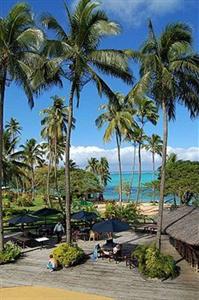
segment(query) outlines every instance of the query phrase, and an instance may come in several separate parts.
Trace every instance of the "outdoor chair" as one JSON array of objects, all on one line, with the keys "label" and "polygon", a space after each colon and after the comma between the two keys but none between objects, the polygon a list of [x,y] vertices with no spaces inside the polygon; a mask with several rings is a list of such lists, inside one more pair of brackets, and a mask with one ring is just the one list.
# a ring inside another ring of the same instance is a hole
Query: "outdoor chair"
[{"label": "outdoor chair", "polygon": [[124,257],[122,253],[122,249],[116,252],[117,253],[112,253],[112,256],[110,258],[114,260],[115,260],[116,264],[124,260]]},{"label": "outdoor chair", "polygon": [[100,255],[103,261],[103,259],[109,259],[110,262],[113,257],[113,255],[112,251],[107,251],[102,249],[101,251],[101,255]]},{"label": "outdoor chair", "polygon": [[125,259],[126,263],[126,267],[129,267],[130,269],[135,268],[139,265],[138,264],[137,258],[130,255],[128,256],[126,256]]},{"label": "outdoor chair", "polygon": [[91,230],[90,229],[89,237],[89,241],[93,240],[94,241],[99,240],[100,236],[100,234]]}]

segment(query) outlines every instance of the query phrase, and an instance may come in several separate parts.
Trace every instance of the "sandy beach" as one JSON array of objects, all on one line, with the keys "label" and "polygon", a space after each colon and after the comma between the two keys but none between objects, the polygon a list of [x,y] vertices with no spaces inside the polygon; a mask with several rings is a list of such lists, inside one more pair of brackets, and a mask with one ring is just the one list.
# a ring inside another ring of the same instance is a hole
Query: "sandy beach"
[{"label": "sandy beach", "polygon": [[[159,208],[159,205],[157,204],[153,205],[155,204],[149,203],[140,203],[139,206],[141,213],[142,214],[146,216],[156,216],[158,212]],[[101,203],[96,205],[97,210],[101,213],[104,213],[106,208],[106,203]],[[169,207],[171,205],[165,204],[165,208]],[[123,206],[127,205],[127,203],[122,203]]]}]

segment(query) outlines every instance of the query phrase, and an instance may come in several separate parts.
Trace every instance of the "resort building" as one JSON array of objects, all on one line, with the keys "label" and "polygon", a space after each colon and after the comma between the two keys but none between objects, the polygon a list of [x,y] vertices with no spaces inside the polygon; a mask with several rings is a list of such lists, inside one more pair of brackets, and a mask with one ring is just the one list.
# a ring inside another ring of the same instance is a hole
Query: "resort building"
[{"label": "resort building", "polygon": [[169,235],[171,244],[173,245],[183,258],[189,262],[191,266],[197,271],[199,271],[199,207],[195,208],[191,206],[181,206],[179,208],[164,212],[163,225],[163,232]]}]

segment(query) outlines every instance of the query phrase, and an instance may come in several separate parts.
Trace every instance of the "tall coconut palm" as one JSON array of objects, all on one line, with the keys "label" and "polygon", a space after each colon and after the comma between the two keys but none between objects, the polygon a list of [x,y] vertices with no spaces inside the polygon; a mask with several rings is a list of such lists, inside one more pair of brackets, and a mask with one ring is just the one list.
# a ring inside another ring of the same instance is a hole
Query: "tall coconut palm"
[{"label": "tall coconut palm", "polygon": [[22,183],[23,180],[26,176],[24,170],[24,169],[28,169],[27,165],[20,161],[20,158],[17,152],[15,152],[15,148],[17,143],[17,138],[12,139],[11,133],[7,130],[5,130],[3,134],[3,153],[2,162],[3,166],[2,181],[5,186],[9,185],[13,186],[13,183],[15,183],[17,187],[19,182]]},{"label": "tall coconut palm", "polygon": [[132,126],[132,115],[130,109],[129,111],[129,107],[124,100],[125,96],[119,93],[116,93],[115,96],[116,96],[114,102],[113,101],[108,104],[102,105],[100,108],[106,111],[100,115],[96,120],[96,127],[101,128],[104,124],[108,124],[103,138],[105,143],[106,142],[110,141],[113,135],[115,135],[117,148],[118,157],[119,175],[120,180],[119,191],[119,201],[122,202],[122,175],[121,156],[121,152],[120,154],[121,147],[122,137]]},{"label": "tall coconut palm", "polygon": [[20,155],[24,163],[26,163],[29,167],[31,171],[31,185],[32,201],[34,200],[35,184],[35,168],[38,166],[42,166],[43,162],[44,162],[43,157],[43,151],[40,144],[37,144],[37,141],[34,139],[29,139],[31,140],[27,140],[25,144],[20,146],[23,149],[20,151],[18,151],[18,155]]},{"label": "tall coconut palm", "polygon": [[[151,152],[152,156],[152,160],[153,178],[153,182],[155,179],[155,154],[160,155],[161,157],[162,153],[162,148],[163,142],[159,135],[155,134],[152,134],[152,136],[147,138],[146,140],[148,144],[144,145],[144,148],[149,151]],[[155,204],[155,187],[153,187],[153,201]]]},{"label": "tall coconut palm", "polygon": [[111,179],[109,169],[109,165],[108,161],[106,157],[101,157],[100,161],[99,162],[98,168],[98,172],[100,180],[100,182],[104,189],[105,186],[107,186],[108,182],[112,180]]},{"label": "tall coconut palm", "polygon": [[140,195],[141,189],[142,166],[141,159],[141,149],[145,140],[146,136],[144,133],[144,127],[147,122],[151,122],[152,124],[156,125],[158,118],[157,109],[154,103],[149,99],[145,97],[142,97],[135,102],[136,113],[137,121],[140,124],[138,130],[137,134],[138,138],[137,140],[138,144],[138,159],[139,163],[138,174],[138,182],[137,197],[136,202],[138,203]]},{"label": "tall coconut palm", "polygon": [[132,144],[133,148],[133,157],[132,168],[132,172],[130,180],[129,185],[128,201],[130,201],[131,195],[132,190],[133,186],[134,175],[136,162],[136,149],[138,145],[140,138],[139,140],[140,134],[140,129],[137,123],[134,120],[133,125],[133,127],[125,132],[124,140]]},{"label": "tall coconut palm", "polygon": [[34,27],[33,15],[28,5],[24,3],[18,3],[13,7],[5,18],[0,18],[0,252],[3,248],[3,231],[2,208],[2,188],[1,190],[2,182],[2,147],[3,125],[4,100],[5,96],[5,91],[10,82],[14,81],[21,85],[27,96],[30,106],[33,106],[33,92],[30,86],[30,82],[27,77],[27,74],[25,70],[29,59],[29,55],[34,51],[36,52],[43,40],[43,36],[42,32]]},{"label": "tall coconut palm", "polygon": [[17,136],[21,134],[21,132],[22,128],[17,120],[13,118],[11,118],[9,122],[6,123],[5,128],[11,135],[13,140],[16,136]]},{"label": "tall coconut palm", "polygon": [[148,91],[154,98],[158,106],[162,107],[163,119],[163,138],[162,161],[161,176],[160,191],[159,212],[158,221],[157,240],[156,242],[157,248],[161,249],[161,238],[163,213],[164,199],[165,175],[165,168],[167,153],[168,125],[168,121],[175,118],[175,110],[176,102],[186,106],[189,111],[192,118],[199,115],[199,105],[198,101],[199,95],[199,57],[194,52],[192,46],[192,33],[190,27],[183,23],[178,23],[170,24],[167,26],[159,37],[156,36],[151,21],[149,21],[149,36],[139,54],[132,51],[132,57],[138,58],[141,62],[141,73],[143,76],[140,85],[146,87],[146,83],[148,80]]},{"label": "tall coconut palm", "polygon": [[[21,134],[21,132],[22,128],[17,120],[13,118],[11,118],[9,122],[6,123],[5,128],[11,135],[12,139],[13,140]],[[18,191],[18,186],[19,186],[18,182],[18,178],[17,177],[15,178],[17,191]],[[15,151],[15,146],[12,151],[13,151],[14,154]]]},{"label": "tall coconut palm", "polygon": [[[71,84],[68,108],[69,112],[68,127],[66,139],[65,166],[66,208],[66,230],[67,242],[71,242],[71,233],[70,210],[71,203],[70,178],[70,170],[69,166],[70,154],[71,134],[73,114],[74,99],[77,95],[77,107],[79,104],[81,90],[85,84],[91,81],[95,84],[100,95],[104,92],[110,99],[114,98],[114,94],[97,72],[97,70],[104,74],[109,74],[122,79],[127,83],[131,83],[131,75],[129,74],[127,54],[124,51],[103,49],[99,49],[101,39],[106,36],[117,35],[120,31],[120,27],[115,23],[110,21],[104,12],[98,9],[99,3],[91,0],[80,0],[71,14],[65,3],[65,9],[68,28],[66,29],[52,16],[48,15],[42,16],[42,22],[47,28],[55,31],[57,39],[48,41],[44,50],[44,54],[47,58],[45,62],[43,60],[37,60],[38,66],[38,70],[34,75],[34,79],[32,83],[35,88],[42,88],[51,84],[51,80],[55,82],[60,82],[61,76],[70,80]],[[53,79],[51,74],[55,74]]]},{"label": "tall coconut palm", "polygon": [[48,201],[50,204],[49,193],[49,180],[50,176],[51,164],[54,163],[55,189],[58,195],[57,172],[57,166],[59,162],[59,158],[57,154],[58,145],[61,151],[61,143],[64,147],[63,140],[66,135],[67,130],[68,114],[68,108],[64,104],[64,99],[57,96],[50,97],[53,101],[53,105],[46,109],[41,112],[44,116],[41,122],[43,127],[41,132],[41,136],[48,141],[49,147],[48,146],[49,154],[48,174],[47,187],[47,195]]}]

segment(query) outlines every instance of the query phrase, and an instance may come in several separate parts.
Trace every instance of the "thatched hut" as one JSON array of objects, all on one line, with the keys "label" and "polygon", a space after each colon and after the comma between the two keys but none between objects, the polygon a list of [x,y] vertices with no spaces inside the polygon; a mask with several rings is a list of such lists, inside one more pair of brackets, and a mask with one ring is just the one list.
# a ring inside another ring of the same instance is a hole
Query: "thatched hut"
[{"label": "thatched hut", "polygon": [[172,244],[184,259],[186,259],[197,272],[199,269],[199,208],[195,208],[190,206],[182,206],[176,209],[164,212],[163,225],[163,229],[164,233],[168,234],[170,238]]}]

